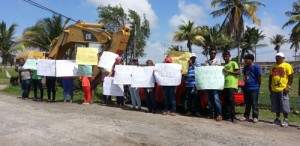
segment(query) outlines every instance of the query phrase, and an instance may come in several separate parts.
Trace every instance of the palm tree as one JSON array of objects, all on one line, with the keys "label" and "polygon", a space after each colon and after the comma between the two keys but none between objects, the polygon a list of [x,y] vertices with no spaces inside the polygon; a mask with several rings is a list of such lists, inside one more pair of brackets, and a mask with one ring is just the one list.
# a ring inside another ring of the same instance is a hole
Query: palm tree
[{"label": "palm tree", "polygon": [[251,19],[255,24],[260,25],[260,20],[256,17],[257,7],[259,6],[263,6],[265,5],[261,3],[256,1],[242,0],[214,0],[210,3],[214,7],[218,6],[222,8],[220,9],[212,12],[213,17],[219,17],[225,14],[225,18],[223,22],[221,27],[227,31],[227,34],[235,39],[237,43],[238,54],[239,62],[240,60],[240,47],[241,39],[243,35],[244,31],[244,19],[243,17],[245,16]]},{"label": "palm tree", "polygon": [[284,44],[288,42],[288,40],[284,38],[286,37],[284,35],[276,34],[276,35],[271,38],[270,37],[270,42],[271,44],[275,45],[274,50],[278,51],[276,52],[279,53],[280,51],[280,47]]},{"label": "palm tree", "polygon": [[3,20],[0,24],[0,53],[3,60],[2,59],[2,64],[6,66],[9,59],[9,58],[12,54],[13,53],[21,48],[19,44],[17,43],[15,39],[16,39],[14,35],[15,34],[15,30],[17,25],[15,24],[11,24],[7,30],[6,24]]},{"label": "palm tree", "polygon": [[264,39],[265,38],[265,34],[264,36],[263,31],[261,31],[258,29],[254,27],[250,27],[246,26],[247,27],[244,35],[241,42],[241,47],[242,49],[240,61],[242,61],[242,57],[243,59],[246,53],[254,52],[255,54],[255,62],[256,60],[256,48],[258,47],[260,47],[258,48],[267,46],[267,44],[258,44],[259,41]]},{"label": "palm tree", "polygon": [[174,34],[173,41],[178,42],[187,41],[187,46],[189,50],[189,52],[192,52],[192,45],[194,44],[198,45],[203,43],[204,40],[202,36],[200,35],[201,31],[199,27],[194,27],[194,22],[190,21],[187,22],[189,23],[183,22],[184,24],[178,26],[178,31],[175,31]]},{"label": "palm tree", "polygon": [[295,52],[294,57],[295,57],[294,61],[296,61],[296,54],[298,49],[299,51],[300,47],[300,31],[295,31],[293,29],[291,35],[290,33],[290,38],[289,40],[291,43],[290,49],[294,49]]},{"label": "palm tree", "polygon": [[171,45],[168,50],[167,50],[165,54],[168,55],[170,51],[179,51],[184,52],[183,49],[183,47],[178,45]]},{"label": "palm tree", "polygon": [[23,36],[20,40],[20,41],[24,43],[26,47],[31,47],[38,48],[42,51],[48,51],[54,46],[60,35],[63,31],[64,30],[67,23],[68,23],[69,19],[68,19],[64,21],[63,20],[61,16],[55,16],[55,15],[51,17],[53,18],[45,18],[40,21],[39,21],[33,26],[28,28],[24,31]]}]

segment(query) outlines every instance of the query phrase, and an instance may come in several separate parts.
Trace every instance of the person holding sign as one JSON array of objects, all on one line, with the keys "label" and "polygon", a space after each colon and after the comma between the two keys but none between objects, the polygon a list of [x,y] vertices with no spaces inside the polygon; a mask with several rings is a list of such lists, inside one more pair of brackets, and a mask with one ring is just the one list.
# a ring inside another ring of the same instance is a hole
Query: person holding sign
[{"label": "person holding sign", "polygon": [[[114,77],[115,73],[115,66],[118,65],[122,65],[121,61],[121,57],[117,56],[119,57],[116,57],[115,62],[110,73],[109,73],[108,77]],[[117,106],[121,107],[124,106],[124,96],[116,96],[117,100]]]},{"label": "person holding sign", "polygon": [[240,75],[238,64],[234,61],[231,61],[230,56],[231,58],[230,52],[228,51],[224,51],[222,55],[225,62],[225,65],[223,70],[225,74],[225,82],[224,86],[223,93],[225,104],[225,109],[224,113],[227,115],[230,115],[231,121],[236,124],[238,123],[238,122],[235,116],[234,94],[235,89],[239,88],[238,87],[238,75]]},{"label": "person holding sign", "polygon": [[256,123],[258,122],[259,111],[258,104],[258,99],[259,91],[261,83],[261,79],[262,73],[261,69],[258,65],[253,63],[254,59],[254,57],[252,54],[248,54],[244,57],[244,61],[245,65],[243,70],[244,78],[245,86],[244,84],[244,89],[243,94],[244,92],[244,98],[246,106],[245,108],[244,117],[241,119],[239,120],[244,121],[249,120],[249,119],[251,108],[252,106],[252,114],[253,122]]},{"label": "person holding sign", "polygon": [[[155,87],[151,88],[144,88],[144,92],[146,96],[147,102],[148,111],[145,112],[151,113],[155,113],[157,112],[157,108],[155,98]],[[154,64],[152,60],[147,60],[146,63],[147,66],[154,66]]]},{"label": "person holding sign", "polygon": [[91,78],[93,77],[79,76],[79,78],[82,82],[82,86],[84,93],[84,103],[83,101],[82,105],[89,105],[90,103],[90,99],[91,101],[90,96],[91,96],[90,91],[90,81],[94,80]]},{"label": "person holding sign", "polygon": [[196,56],[197,57],[195,53],[191,53],[191,56],[189,61],[188,62],[189,64],[188,69],[188,73],[186,76],[186,86],[185,90],[187,94],[188,100],[188,112],[185,114],[188,116],[192,115],[192,111],[193,113],[194,111],[196,116],[201,116],[199,112],[200,108],[199,106],[200,102],[199,103],[199,98],[197,95],[197,91],[198,91],[195,85],[196,84],[195,77],[195,68],[200,66],[200,62],[199,64],[196,60]]},{"label": "person holding sign", "polygon": [[[56,90],[56,85],[57,87],[56,81],[56,77],[54,76],[46,76],[46,83],[47,91],[48,101],[46,102],[55,102]],[[50,60],[54,58],[48,58]],[[51,95],[52,93],[52,97],[51,99]]]},{"label": "person holding sign", "polygon": [[[169,115],[174,116],[176,115],[176,107],[175,92],[176,86],[162,86],[164,97],[164,110],[162,114],[163,115],[171,114]],[[172,61],[171,57],[167,56],[164,62],[167,63],[172,63]],[[171,101],[172,110],[169,114],[168,110],[169,100]]]},{"label": "person holding sign", "polygon": [[32,100],[36,101],[37,99],[37,88],[39,88],[40,92],[40,98],[42,102],[43,99],[43,91],[42,82],[41,84],[42,77],[38,75],[37,74],[37,70],[33,70],[32,81],[34,89],[34,99]]},{"label": "person holding sign", "polygon": [[20,81],[23,92],[22,95],[22,99],[29,98],[30,89],[31,75],[32,74],[31,70],[27,69],[24,69],[23,67],[25,63],[25,62],[24,58],[20,58],[20,64],[18,68],[19,76]]},{"label": "person holding sign", "polygon": [[[214,113],[217,121],[222,121],[222,109],[220,100],[218,90],[206,90],[206,95],[208,99],[209,110],[210,110],[209,118],[212,119],[214,118]],[[216,58],[216,53],[217,53],[216,49],[212,49],[209,51],[210,59],[206,61],[204,65],[209,66],[221,66],[221,63],[219,58]],[[216,113],[214,110],[214,104],[216,108]]]},{"label": "person holding sign", "polygon": [[[129,87],[129,89],[131,97],[132,105],[132,109],[136,109],[136,107],[137,105],[137,109],[140,110],[141,110],[141,102],[139,94],[139,88],[135,87]],[[132,59],[131,61],[131,65],[137,66],[139,65],[138,60],[139,59]]]}]

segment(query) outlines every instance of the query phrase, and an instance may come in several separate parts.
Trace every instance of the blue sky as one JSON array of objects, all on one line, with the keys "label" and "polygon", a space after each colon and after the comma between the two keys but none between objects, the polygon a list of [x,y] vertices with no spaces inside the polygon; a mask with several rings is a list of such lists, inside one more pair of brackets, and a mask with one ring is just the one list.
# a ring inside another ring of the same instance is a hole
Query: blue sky
[{"label": "blue sky", "polygon": [[[198,25],[207,25],[212,26],[218,23],[221,23],[224,17],[214,18],[209,14],[217,8],[210,7],[211,0],[32,0],[38,3],[63,14],[76,20],[83,20],[87,22],[96,23],[98,18],[98,13],[96,9],[99,5],[122,5],[124,9],[131,9],[137,11],[140,15],[145,14],[151,25],[151,36],[148,41],[148,45],[145,49],[147,56],[139,60],[143,61],[147,59],[152,59],[156,62],[161,62],[164,56],[164,53],[170,45],[181,45],[186,49],[186,43],[176,43],[172,42],[172,33],[182,21],[192,20]],[[260,43],[265,43],[269,44],[269,37],[270,37],[276,34],[284,34],[287,38],[292,26],[282,30],[281,27],[288,19],[284,13],[292,9],[292,3],[297,0],[259,0],[267,6],[265,7],[259,7],[257,15],[261,21],[261,26],[256,26],[262,30],[267,37]],[[21,0],[1,0],[0,21],[4,21],[9,25],[15,22],[18,26],[16,36],[20,37],[24,29],[33,25],[39,20],[46,17],[52,17],[51,13],[33,6]],[[274,61],[275,52],[271,44],[267,47],[257,49],[257,61]],[[281,47],[286,56],[286,60],[292,61],[294,53],[289,48],[290,44],[287,44]],[[193,50],[198,56],[198,61],[202,62],[205,60],[205,56],[201,55],[202,48],[193,46]],[[250,26],[254,26],[251,21],[246,21],[246,24]],[[236,50],[232,50],[232,56],[236,56]],[[220,53],[217,55],[220,57]]]}]

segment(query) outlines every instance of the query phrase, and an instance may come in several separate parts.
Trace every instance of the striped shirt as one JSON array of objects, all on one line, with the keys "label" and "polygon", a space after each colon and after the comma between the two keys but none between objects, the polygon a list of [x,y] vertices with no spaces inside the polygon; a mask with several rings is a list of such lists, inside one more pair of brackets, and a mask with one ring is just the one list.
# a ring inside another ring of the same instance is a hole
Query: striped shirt
[{"label": "striped shirt", "polygon": [[[195,81],[195,69],[190,65],[188,68],[188,73],[186,79],[186,87],[194,87],[196,82]],[[199,67],[200,65],[200,63],[199,63],[196,61],[195,60],[194,67]]]}]

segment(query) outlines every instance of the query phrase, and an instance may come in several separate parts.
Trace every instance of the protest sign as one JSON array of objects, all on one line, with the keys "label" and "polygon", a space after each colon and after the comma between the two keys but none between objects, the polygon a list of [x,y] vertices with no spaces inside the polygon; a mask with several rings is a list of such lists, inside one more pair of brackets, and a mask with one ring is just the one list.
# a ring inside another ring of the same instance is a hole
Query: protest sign
[{"label": "protest sign", "polygon": [[224,80],[225,80],[223,72],[223,66],[202,66],[200,67],[196,67],[195,69],[195,73],[196,85],[197,89],[210,89],[223,90],[224,86]]},{"label": "protest sign", "polygon": [[131,87],[154,87],[155,80],[154,79],[153,73],[154,69],[154,66],[151,66],[147,67],[139,67],[135,68],[132,72],[131,81]]},{"label": "protest sign", "polygon": [[123,85],[114,84],[113,82],[114,78],[112,77],[106,77],[104,78],[103,89],[103,95],[119,96],[124,96],[124,92]]},{"label": "protest sign", "polygon": [[58,77],[73,76],[77,76],[78,69],[78,65],[76,64],[75,60],[56,60],[56,76]]},{"label": "protest sign", "polygon": [[157,63],[159,64],[155,64],[154,73],[156,82],[160,85],[165,86],[176,86],[181,84],[181,78],[182,76],[181,71],[182,67],[180,64],[170,63]]},{"label": "protest sign", "polygon": [[83,76],[92,77],[92,65],[78,65],[78,76]]},{"label": "protest sign", "polygon": [[113,65],[115,62],[116,57],[120,56],[119,55],[111,52],[105,51],[104,51],[100,58],[98,66],[110,71],[111,70]]},{"label": "protest sign", "polygon": [[28,69],[37,70],[37,60],[35,59],[27,59],[23,67],[24,69]]},{"label": "protest sign", "polygon": [[172,59],[172,63],[174,63],[181,64],[182,66],[182,74],[186,75],[188,72],[188,60],[190,60],[190,52],[175,51],[171,51],[168,53],[169,57],[173,58]]},{"label": "protest sign", "polygon": [[56,69],[55,60],[39,59],[37,61],[37,74],[41,76],[56,76]]},{"label": "protest sign", "polygon": [[131,84],[131,79],[132,71],[138,66],[122,65],[116,65],[115,68],[114,83],[115,84]]},{"label": "protest sign", "polygon": [[79,47],[77,48],[76,59],[76,64],[87,65],[97,65],[98,61],[98,56],[97,58],[98,50],[97,48],[89,48]]}]

